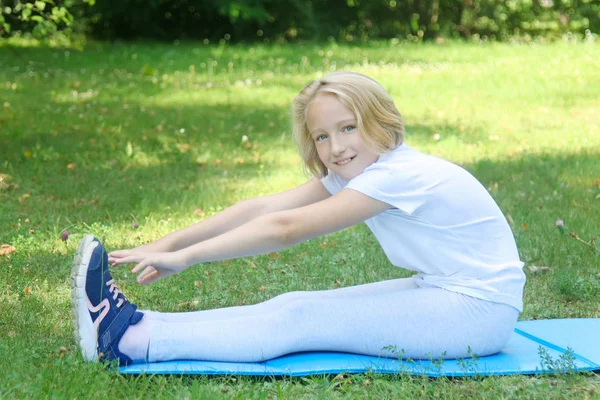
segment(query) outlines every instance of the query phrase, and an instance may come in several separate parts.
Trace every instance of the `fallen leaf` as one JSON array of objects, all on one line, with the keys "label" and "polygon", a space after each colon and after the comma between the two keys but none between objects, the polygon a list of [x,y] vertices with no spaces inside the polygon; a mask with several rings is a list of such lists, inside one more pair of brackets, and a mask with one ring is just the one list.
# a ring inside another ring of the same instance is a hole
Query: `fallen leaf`
[{"label": "fallen leaf", "polygon": [[14,253],[15,251],[16,253],[16,248],[13,246],[4,244],[0,246],[0,256],[2,256]]},{"label": "fallen leaf", "polygon": [[199,208],[198,208],[194,210],[193,214],[198,216],[203,217],[205,216],[205,213]]},{"label": "fallen leaf", "polygon": [[24,194],[18,198],[18,201],[20,204],[24,204],[26,200],[27,199],[32,196],[31,195],[30,193],[26,193]]},{"label": "fallen leaf", "polygon": [[16,332],[13,330],[12,330],[8,332],[8,336],[12,338],[16,336]]},{"label": "fallen leaf", "polygon": [[531,265],[533,266],[528,266],[528,268],[531,272],[535,273],[538,272],[551,270],[551,268],[546,266],[535,266]]},{"label": "fallen leaf", "polygon": [[15,183],[8,183],[12,178],[12,176],[5,174],[0,173],[0,190],[19,189],[19,185]]},{"label": "fallen leaf", "polygon": [[600,179],[596,179],[594,182],[594,185],[600,185]]},{"label": "fallen leaf", "polygon": [[528,228],[528,224],[526,223],[522,223],[522,229],[526,230]]},{"label": "fallen leaf", "polygon": [[31,293],[31,289],[29,287],[25,287],[24,291],[25,295],[30,295]]},{"label": "fallen leaf", "polygon": [[188,301],[180,303],[177,306],[178,309],[186,309],[190,310],[191,309],[195,309],[199,303],[198,299],[193,301]]},{"label": "fallen leaf", "polygon": [[183,153],[187,153],[190,149],[190,145],[186,143],[182,143],[184,144],[176,144],[176,146],[182,154]]},{"label": "fallen leaf", "polygon": [[67,169],[74,169],[76,168],[76,164],[74,163],[70,163],[67,165]]}]

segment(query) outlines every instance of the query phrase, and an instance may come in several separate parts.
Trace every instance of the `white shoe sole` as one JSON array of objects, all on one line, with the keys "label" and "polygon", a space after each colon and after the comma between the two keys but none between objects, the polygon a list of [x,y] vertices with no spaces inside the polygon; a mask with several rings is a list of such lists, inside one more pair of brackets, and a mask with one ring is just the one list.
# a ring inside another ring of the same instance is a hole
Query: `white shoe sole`
[{"label": "white shoe sole", "polygon": [[99,244],[92,235],[86,235],[80,242],[73,263],[71,277],[71,295],[73,319],[75,338],[80,347],[84,359],[88,361],[94,361],[98,359],[97,346],[97,333],[88,309],[86,289],[86,279],[88,266],[91,257],[94,250]]}]

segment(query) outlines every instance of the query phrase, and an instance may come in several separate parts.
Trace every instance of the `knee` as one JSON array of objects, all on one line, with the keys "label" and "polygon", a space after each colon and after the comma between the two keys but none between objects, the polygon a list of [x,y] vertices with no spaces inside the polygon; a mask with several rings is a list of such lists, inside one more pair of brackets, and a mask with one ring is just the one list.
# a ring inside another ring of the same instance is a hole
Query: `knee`
[{"label": "knee", "polygon": [[298,300],[306,297],[306,291],[294,291],[292,292],[287,292],[279,295],[269,300],[269,302],[278,303],[276,304],[284,305]]},{"label": "knee", "polygon": [[315,307],[316,305],[314,301],[308,297],[300,295],[290,299],[282,306],[281,311],[291,320],[300,321],[304,318],[308,318],[315,313]]}]

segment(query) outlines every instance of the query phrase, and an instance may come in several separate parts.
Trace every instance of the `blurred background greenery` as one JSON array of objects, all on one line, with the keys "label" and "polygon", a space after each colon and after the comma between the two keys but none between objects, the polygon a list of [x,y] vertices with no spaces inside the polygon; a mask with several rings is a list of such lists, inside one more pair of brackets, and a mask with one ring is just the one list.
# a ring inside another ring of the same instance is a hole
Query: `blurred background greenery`
[{"label": "blurred background greenery", "polygon": [[371,39],[430,40],[443,40],[451,38],[472,38],[482,40],[553,40],[569,34],[584,38],[600,31],[600,0],[392,0],[286,0],[121,0],[117,2],[109,0],[0,0],[0,37],[19,36],[29,33],[38,38],[51,38],[58,41],[67,41],[75,35],[103,40],[132,39],[169,40],[189,39],[211,41],[246,41],[279,42],[312,40],[363,41]]}]

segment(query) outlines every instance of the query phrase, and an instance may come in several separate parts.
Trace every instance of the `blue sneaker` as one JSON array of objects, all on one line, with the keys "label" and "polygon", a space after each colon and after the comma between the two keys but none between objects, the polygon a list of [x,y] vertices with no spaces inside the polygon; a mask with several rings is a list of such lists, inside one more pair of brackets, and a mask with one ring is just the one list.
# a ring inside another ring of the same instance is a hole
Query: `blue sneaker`
[{"label": "blue sneaker", "polygon": [[81,349],[83,357],[88,361],[103,360],[118,360],[120,365],[127,365],[133,363],[131,359],[119,351],[118,344],[124,333],[130,325],[134,325],[141,321],[144,314],[136,310],[137,306],[131,303],[116,286],[109,270],[108,256],[106,251],[98,239],[90,235],[86,235],[79,244],[73,263],[71,276],[72,298],[72,307],[74,322],[75,338]]}]

